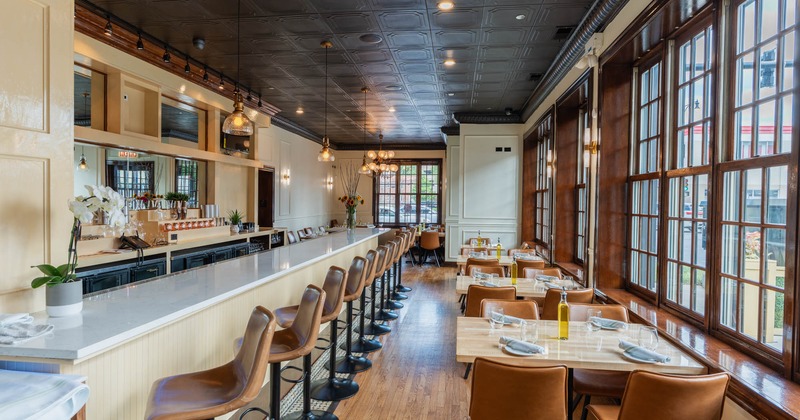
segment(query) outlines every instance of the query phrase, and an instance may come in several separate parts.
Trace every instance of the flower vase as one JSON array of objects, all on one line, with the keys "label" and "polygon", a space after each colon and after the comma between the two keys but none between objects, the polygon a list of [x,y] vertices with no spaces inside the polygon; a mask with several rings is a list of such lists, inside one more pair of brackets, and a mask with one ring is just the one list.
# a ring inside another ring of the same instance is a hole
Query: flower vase
[{"label": "flower vase", "polygon": [[58,284],[46,287],[46,312],[51,317],[64,317],[77,314],[82,311],[83,303],[83,281],[79,279],[76,281]]},{"label": "flower vase", "polygon": [[347,218],[345,224],[347,229],[355,229],[356,227],[356,213],[355,208],[354,208],[347,211]]}]

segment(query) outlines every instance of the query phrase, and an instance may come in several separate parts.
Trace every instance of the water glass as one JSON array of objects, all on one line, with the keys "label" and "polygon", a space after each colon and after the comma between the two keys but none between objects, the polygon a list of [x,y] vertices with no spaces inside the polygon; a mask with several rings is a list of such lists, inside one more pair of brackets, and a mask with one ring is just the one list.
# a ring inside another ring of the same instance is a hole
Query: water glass
[{"label": "water glass", "polygon": [[480,269],[478,268],[473,268],[472,271],[473,282],[477,282],[479,278],[480,278],[482,273]]},{"label": "water glass", "polygon": [[523,320],[520,324],[520,339],[525,342],[536,343],[538,340],[538,333],[539,335],[538,326],[538,322],[534,321],[527,321]]},{"label": "water glass", "polygon": [[639,330],[638,341],[638,345],[651,351],[656,349],[658,345],[658,333],[656,328],[651,326],[641,326]]},{"label": "water glass", "polygon": [[497,308],[492,310],[490,314],[490,326],[492,330],[498,330],[503,326],[504,322],[504,312],[502,308]]},{"label": "water glass", "polygon": [[592,318],[602,318],[602,310],[597,310],[591,309],[587,311],[587,320],[586,322],[587,330],[591,332],[597,331],[601,329],[600,323],[593,322]]}]

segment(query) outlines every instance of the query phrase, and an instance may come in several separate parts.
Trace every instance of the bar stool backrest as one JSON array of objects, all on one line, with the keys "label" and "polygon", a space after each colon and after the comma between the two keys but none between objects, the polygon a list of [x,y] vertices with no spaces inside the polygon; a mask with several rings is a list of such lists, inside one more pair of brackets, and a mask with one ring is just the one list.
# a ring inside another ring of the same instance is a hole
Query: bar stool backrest
[{"label": "bar stool backrest", "polygon": [[324,290],[314,285],[308,285],[304,292],[294,321],[289,328],[295,337],[299,346],[293,351],[291,356],[287,356],[286,360],[304,355],[311,351],[318,337],[319,330],[326,294]]},{"label": "bar stool backrest", "polygon": [[321,323],[329,322],[338,316],[341,311],[344,297],[346,291],[347,273],[344,269],[336,266],[331,266],[328,271],[323,286],[326,296],[322,314]]},{"label": "bar stool backrest", "polygon": [[371,285],[374,280],[378,264],[377,260],[378,256],[378,251],[374,250],[368,250],[366,257],[366,261],[364,281],[364,288]]},{"label": "bar stool backrest", "polygon": [[716,420],[721,419],[729,377],[728,373],[720,373],[708,375],[690,376],[669,375],[637,370],[630,375],[627,383],[620,408],[619,420],[629,420],[646,418],[650,420],[687,419]]},{"label": "bar stool backrest", "polygon": [[400,259],[405,248],[402,237],[396,237],[394,241],[395,245],[395,251],[393,257],[393,263],[397,263]]},{"label": "bar stool backrest", "polygon": [[387,250],[384,259],[384,263],[383,268],[380,274],[383,275],[383,273],[387,271],[391,266],[393,262],[394,255],[396,246],[395,242],[391,241],[386,243]]},{"label": "bar stool backrest", "polygon": [[377,248],[377,256],[375,262],[375,267],[372,278],[369,282],[370,286],[374,281],[375,279],[382,276],[385,270],[385,261],[387,257],[388,246],[382,245]]},{"label": "bar stool backrest", "polygon": [[344,300],[346,302],[356,300],[360,295],[363,289],[365,277],[367,273],[366,271],[368,263],[366,258],[355,256],[347,273],[347,282]]},{"label": "bar stool backrest", "polygon": [[232,363],[237,367],[236,371],[243,373],[245,384],[240,396],[244,403],[252,401],[260,392],[267,369],[271,342],[276,328],[276,320],[272,312],[262,306],[257,306],[252,312],[245,331],[241,347]]}]

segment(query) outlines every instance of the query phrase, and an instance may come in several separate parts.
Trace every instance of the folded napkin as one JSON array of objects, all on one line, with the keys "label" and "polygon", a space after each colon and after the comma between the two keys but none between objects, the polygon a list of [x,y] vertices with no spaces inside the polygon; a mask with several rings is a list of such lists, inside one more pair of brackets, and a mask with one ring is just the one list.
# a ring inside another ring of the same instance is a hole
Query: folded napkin
[{"label": "folded napkin", "polygon": [[545,285],[548,289],[562,289],[562,286],[557,285],[550,282],[546,282]]},{"label": "folded napkin", "polygon": [[552,282],[557,281],[560,279],[558,278],[559,277],[540,274],[536,276],[536,280],[543,282]]},{"label": "folded napkin", "polygon": [[480,279],[491,278],[493,277],[491,273],[477,273],[473,272],[473,277]]},{"label": "folded napkin", "polygon": [[76,375],[64,375],[0,370],[0,412],[5,419],[69,419],[84,406],[89,396],[89,389],[87,385],[81,382],[86,378]]},{"label": "folded napkin", "polygon": [[481,286],[490,287],[498,287],[498,285],[489,281],[482,280],[478,282]]},{"label": "folded napkin", "polygon": [[4,326],[9,324],[20,323],[26,323],[30,322],[34,319],[30,314],[26,313],[14,313],[12,314],[0,314],[0,326]]},{"label": "folded napkin", "polygon": [[499,341],[500,343],[513,350],[526,353],[533,354],[543,354],[545,350],[544,347],[531,343],[511,338],[512,337],[502,336]]},{"label": "folded napkin", "polygon": [[528,261],[535,260],[539,259],[536,256],[524,254],[517,254],[517,259],[519,260],[523,260]]},{"label": "folded napkin", "polygon": [[504,324],[515,324],[513,325],[520,324],[523,320],[523,319],[516,317],[508,315],[504,315]]},{"label": "folded napkin", "polygon": [[626,323],[618,320],[614,320],[600,317],[590,317],[589,321],[603,329],[621,329],[625,327]]},{"label": "folded napkin", "polygon": [[622,339],[620,339],[619,347],[624,350],[624,352],[633,357],[639,359],[665,363],[671,361],[670,357],[644,348]]},{"label": "folded napkin", "polygon": [[33,324],[29,322],[25,323],[17,323],[4,325],[0,326],[0,344],[7,345],[14,345],[23,343],[41,336],[50,332],[54,329],[54,326],[50,324]]}]

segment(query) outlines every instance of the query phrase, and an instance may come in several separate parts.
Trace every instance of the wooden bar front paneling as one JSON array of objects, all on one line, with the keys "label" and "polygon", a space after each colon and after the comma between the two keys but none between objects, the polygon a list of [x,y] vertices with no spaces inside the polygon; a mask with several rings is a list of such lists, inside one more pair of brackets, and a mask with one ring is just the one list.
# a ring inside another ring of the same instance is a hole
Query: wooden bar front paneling
[{"label": "wooden bar front paneling", "polygon": [[598,200],[596,260],[596,283],[598,287],[619,289],[624,287],[627,238],[627,197],[626,193],[628,169],[631,83],[630,66],[607,64],[600,68],[599,150],[598,155]]}]

